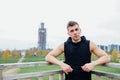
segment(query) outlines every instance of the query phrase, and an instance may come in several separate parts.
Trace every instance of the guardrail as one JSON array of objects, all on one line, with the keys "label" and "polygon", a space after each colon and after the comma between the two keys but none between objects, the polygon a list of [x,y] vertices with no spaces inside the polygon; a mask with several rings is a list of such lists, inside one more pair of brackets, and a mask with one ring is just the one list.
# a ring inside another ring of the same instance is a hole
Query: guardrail
[{"label": "guardrail", "polygon": [[[57,74],[59,75],[59,79],[57,80],[64,80],[64,78],[63,71],[61,70],[52,70],[48,71],[36,72],[27,73],[17,74],[7,75],[3,75],[3,70],[6,69],[12,69],[16,68],[31,67],[38,66],[53,65],[47,62],[26,62],[24,63],[16,63],[4,64],[0,64],[0,80],[14,80],[27,79],[31,80],[32,77],[38,77],[38,80],[43,80],[44,75],[45,76],[49,76],[49,80],[54,80],[54,75]],[[111,73],[102,71],[93,70],[92,73],[93,74],[97,75],[96,76],[96,80],[102,80],[101,77],[102,76],[108,77],[108,80],[111,80],[116,79],[120,80],[120,74]],[[120,66],[120,63],[109,63],[102,66],[114,67],[112,68],[118,68],[119,71],[120,69],[119,70]]]}]

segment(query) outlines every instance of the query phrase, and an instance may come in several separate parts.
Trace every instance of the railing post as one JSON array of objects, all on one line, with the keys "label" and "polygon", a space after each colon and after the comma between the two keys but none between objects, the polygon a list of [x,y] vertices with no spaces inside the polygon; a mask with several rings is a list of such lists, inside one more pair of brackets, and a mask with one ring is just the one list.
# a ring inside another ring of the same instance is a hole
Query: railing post
[{"label": "railing post", "polygon": [[0,80],[3,80],[3,67],[4,66],[0,65]]},{"label": "railing post", "polygon": [[113,80],[113,78],[109,77],[109,80]]},{"label": "railing post", "polygon": [[59,80],[63,80],[63,73],[62,73],[60,74],[59,75]]},{"label": "railing post", "polygon": [[96,80],[101,80],[101,76],[100,75],[96,75]]},{"label": "railing post", "polygon": [[50,75],[49,76],[49,80],[54,80],[54,75],[52,74]]},{"label": "railing post", "polygon": [[43,80],[43,76],[41,76],[37,79],[39,80]]},{"label": "railing post", "polygon": [[2,71],[4,71],[0,69],[0,80],[4,80],[3,79]]}]

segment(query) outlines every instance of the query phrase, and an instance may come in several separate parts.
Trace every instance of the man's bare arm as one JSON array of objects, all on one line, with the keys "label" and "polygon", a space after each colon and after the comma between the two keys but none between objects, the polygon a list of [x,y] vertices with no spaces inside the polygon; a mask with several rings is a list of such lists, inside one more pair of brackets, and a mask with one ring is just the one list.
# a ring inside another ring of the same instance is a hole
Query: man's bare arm
[{"label": "man's bare arm", "polygon": [[92,49],[90,50],[99,58],[97,60],[92,63],[96,66],[99,65],[106,63],[108,63],[110,60],[110,58],[108,54],[104,51],[99,48],[98,47],[98,46],[91,42],[91,44],[90,44]]},{"label": "man's bare arm", "polygon": [[59,45],[61,46],[57,46],[59,47],[55,49],[48,53],[48,55],[46,57],[46,61],[60,66],[63,71],[67,74],[70,72],[74,71],[73,70],[70,66],[61,61],[56,58],[58,56],[64,52],[64,44]]},{"label": "man's bare arm", "polygon": [[96,61],[92,61],[91,63],[88,63],[82,66],[82,69],[87,72],[91,72],[89,71],[93,70],[94,67],[101,64],[108,63],[110,60],[110,58],[107,53],[104,52],[104,51],[97,47],[97,45],[95,45],[95,44],[91,42],[90,45],[90,49],[91,53],[95,54],[98,58]]},{"label": "man's bare arm", "polygon": [[58,65],[60,65],[61,61],[59,61],[56,57],[63,53],[63,51],[62,47],[64,47],[62,43],[60,46],[59,46],[55,49],[49,52],[45,59],[47,60],[45,61]]}]

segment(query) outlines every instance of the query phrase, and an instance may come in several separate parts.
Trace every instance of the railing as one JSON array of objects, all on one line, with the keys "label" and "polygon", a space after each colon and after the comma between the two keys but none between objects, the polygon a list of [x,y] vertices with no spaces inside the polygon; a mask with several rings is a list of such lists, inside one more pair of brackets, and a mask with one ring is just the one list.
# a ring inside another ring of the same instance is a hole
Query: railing
[{"label": "railing", "polygon": [[[49,80],[54,80],[54,75],[57,74],[59,75],[59,79],[57,80],[64,80],[64,78],[63,71],[61,70],[54,70],[39,72],[25,73],[19,74],[5,75],[3,75],[3,70],[6,69],[12,69],[17,68],[30,67],[39,66],[52,65],[50,63],[44,62],[28,62],[26,63],[18,63],[4,64],[0,64],[0,80],[14,80],[27,79],[31,80],[32,77],[38,77],[38,80],[43,80],[44,75],[45,76],[49,76]],[[108,80],[112,80],[115,79],[120,80],[120,74],[118,74],[106,72],[93,70],[92,73],[93,74],[97,75],[96,76],[96,80],[102,80],[101,77],[102,76],[108,77]],[[114,67],[112,68],[118,68],[118,70],[120,70],[119,67],[120,69],[120,64],[118,63],[109,63],[105,65],[102,66]]]}]

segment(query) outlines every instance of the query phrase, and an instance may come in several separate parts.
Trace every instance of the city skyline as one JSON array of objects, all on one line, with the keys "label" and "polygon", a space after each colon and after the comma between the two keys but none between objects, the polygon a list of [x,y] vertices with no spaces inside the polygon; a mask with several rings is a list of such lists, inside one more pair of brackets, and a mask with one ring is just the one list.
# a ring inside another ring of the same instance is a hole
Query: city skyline
[{"label": "city skyline", "polygon": [[0,50],[9,49],[25,49],[38,46],[38,29],[41,22],[45,22],[45,27],[47,30],[47,41],[46,45],[47,47],[54,48],[65,41],[68,37],[67,32],[66,25],[69,20],[73,20],[77,21],[82,29],[82,35],[86,36],[86,38],[96,43],[97,44],[102,44],[106,45],[111,44],[120,44],[120,38],[119,34],[120,26],[119,22],[120,20],[120,1],[118,0],[86,0],[88,1],[80,0],[73,0],[67,1],[69,0],[62,1],[58,1],[54,0],[50,1],[46,0],[42,1],[42,0],[37,1],[37,0],[26,1],[20,0],[1,0],[0,3],[0,11],[1,9],[0,18]]}]

